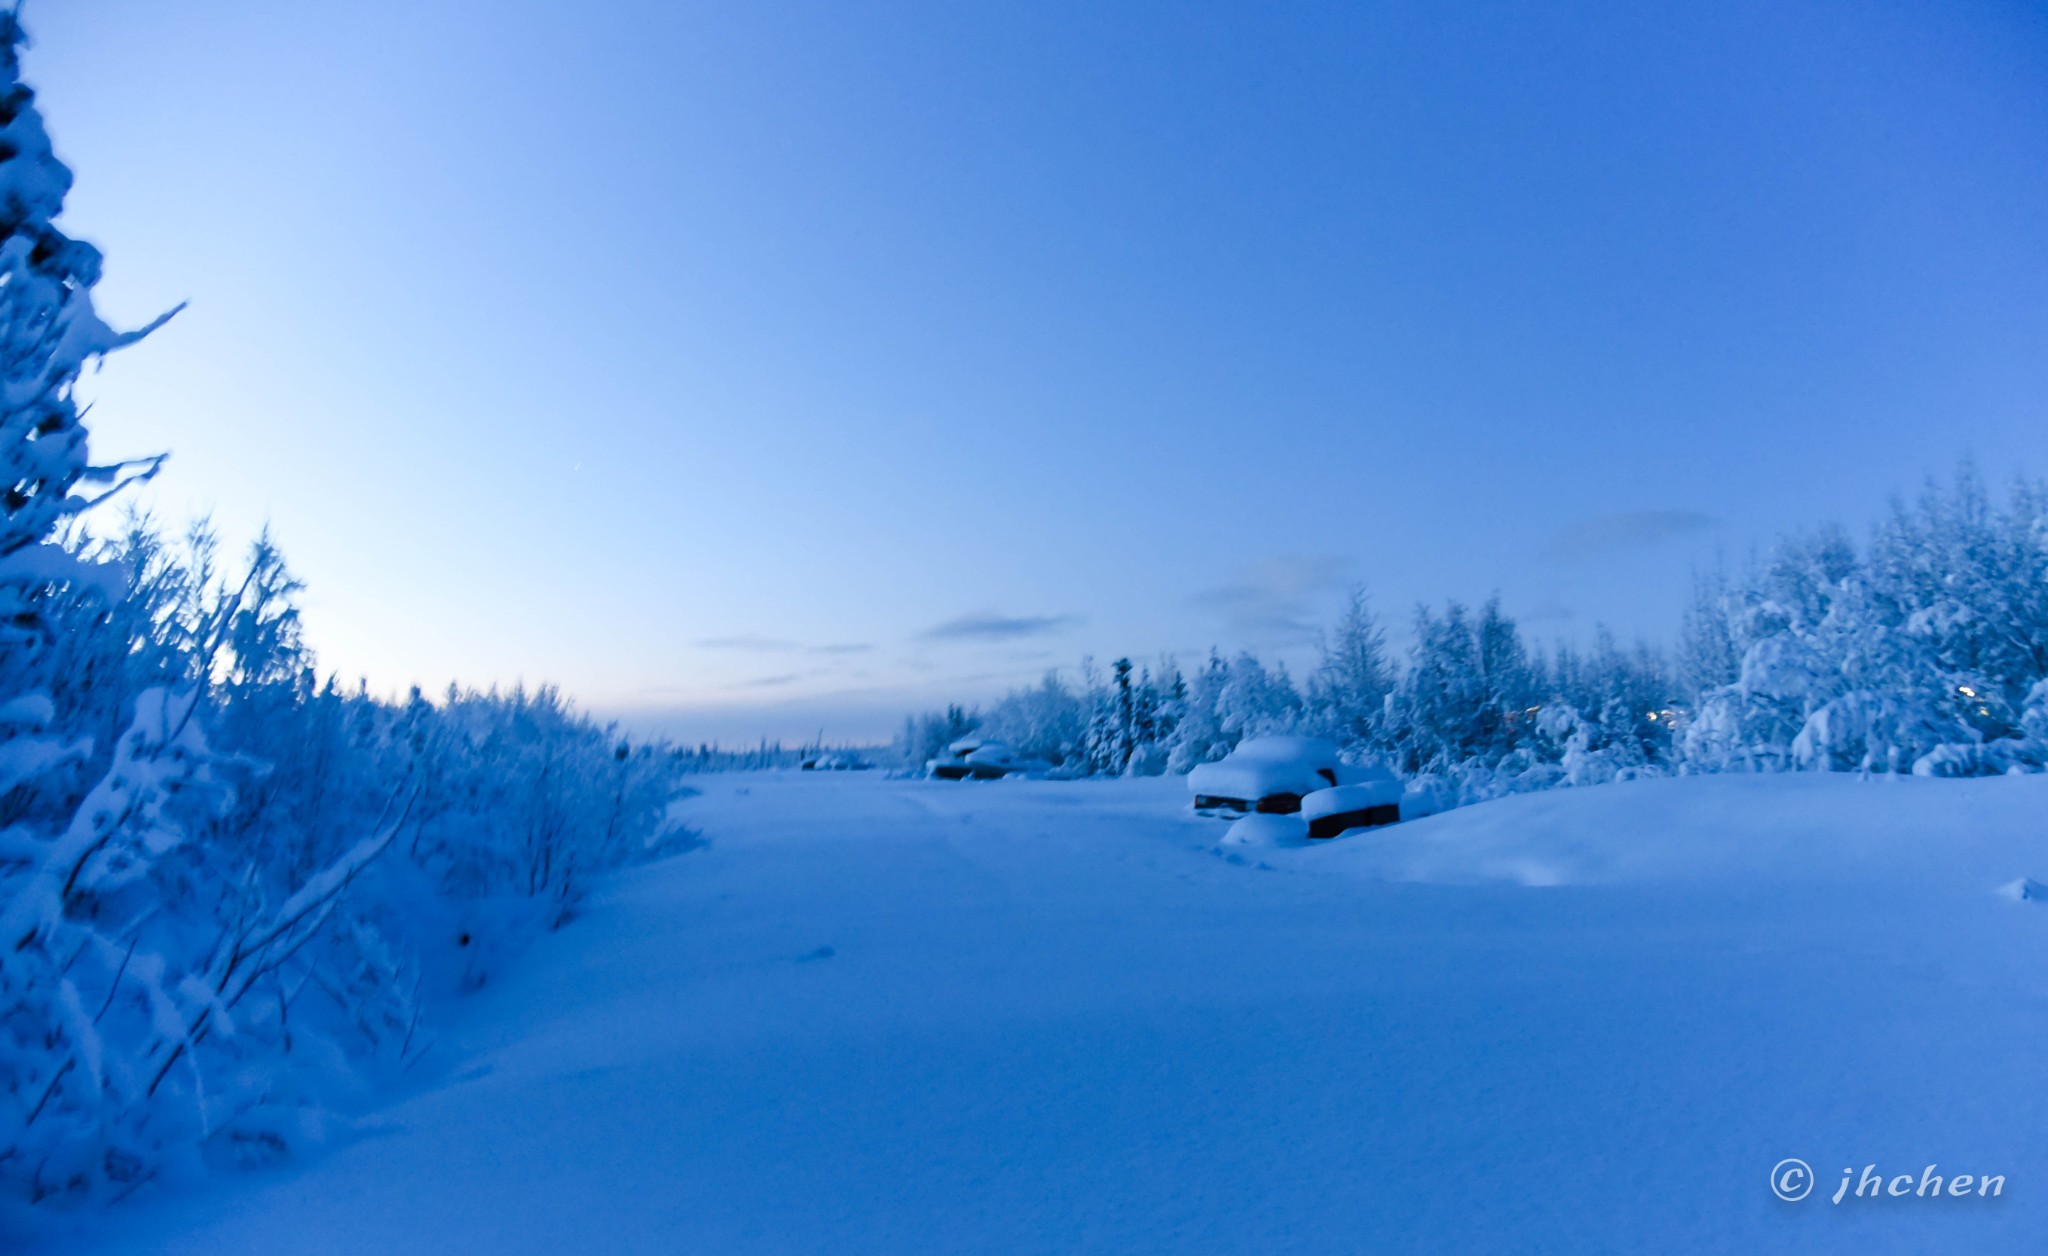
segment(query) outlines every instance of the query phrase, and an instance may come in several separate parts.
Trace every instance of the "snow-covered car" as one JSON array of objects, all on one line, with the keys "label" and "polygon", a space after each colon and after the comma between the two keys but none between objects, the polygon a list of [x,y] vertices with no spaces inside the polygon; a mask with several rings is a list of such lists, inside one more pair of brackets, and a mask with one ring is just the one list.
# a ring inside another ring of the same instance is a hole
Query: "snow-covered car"
[{"label": "snow-covered car", "polygon": [[1324,739],[1296,736],[1277,736],[1246,739],[1221,760],[1196,766],[1186,777],[1197,811],[1299,813],[1304,797],[1341,785],[1375,782],[1385,770],[1360,768],[1341,763],[1336,746]]},{"label": "snow-covered car", "polygon": [[1051,764],[1019,755],[1005,743],[997,739],[967,738],[950,744],[943,754],[927,762],[927,774],[933,778],[950,780],[969,779],[986,780],[1012,776],[1043,776],[1053,768]]},{"label": "snow-covered car", "polygon": [[1307,823],[1309,837],[1316,839],[1334,838],[1350,830],[1395,823],[1402,818],[1403,785],[1389,770],[1379,767],[1349,769],[1356,776],[1350,782],[1310,793],[1300,800],[1300,815]]},{"label": "snow-covered car", "polygon": [[832,752],[821,754],[804,759],[800,765],[802,771],[841,771],[869,769],[872,765],[853,754],[842,752]]}]

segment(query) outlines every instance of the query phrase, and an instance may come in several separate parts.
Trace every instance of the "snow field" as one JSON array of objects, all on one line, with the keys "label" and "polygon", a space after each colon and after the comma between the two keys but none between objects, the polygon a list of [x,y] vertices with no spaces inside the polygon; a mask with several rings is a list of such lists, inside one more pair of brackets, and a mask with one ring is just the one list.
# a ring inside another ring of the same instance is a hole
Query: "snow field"
[{"label": "snow field", "polygon": [[[1189,815],[1182,781],[956,783],[788,773],[715,779],[685,807],[710,846],[618,877],[448,1034],[441,1076],[328,1157],[132,1205],[37,1248],[93,1256],[140,1253],[990,1252],[2031,1252],[2048,1216],[2041,1044],[2048,1035],[2048,904],[1999,892],[2022,877],[2048,878],[2048,778],[1865,781],[1829,776],[1687,778],[1527,795],[1237,861],[1217,856],[1226,823]],[[2005,1173],[2002,1199],[1827,1201],[1843,1167]],[[1821,1188],[1797,1205],[1771,1196],[1770,1168],[1788,1155],[1811,1161]]]}]

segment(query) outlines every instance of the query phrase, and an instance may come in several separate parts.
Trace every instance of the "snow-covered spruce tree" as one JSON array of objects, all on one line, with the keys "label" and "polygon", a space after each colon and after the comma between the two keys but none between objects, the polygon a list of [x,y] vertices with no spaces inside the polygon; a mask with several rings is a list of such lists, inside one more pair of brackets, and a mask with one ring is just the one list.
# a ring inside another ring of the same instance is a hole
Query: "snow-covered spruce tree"
[{"label": "snow-covered spruce tree", "polygon": [[1175,716],[1168,707],[1167,690],[1163,689],[1149,667],[1141,667],[1131,690],[1130,729],[1132,752],[1125,762],[1124,773],[1128,776],[1150,776],[1164,773],[1167,761],[1166,739],[1170,736]]},{"label": "snow-covered spruce tree", "polygon": [[1625,652],[1604,625],[1596,627],[1593,648],[1585,654],[1568,646],[1555,647],[1539,672],[1538,685],[1545,696],[1535,717],[1540,735],[1532,747],[1540,758],[1565,768],[1564,783],[1582,784],[1669,768],[1673,733],[1688,706],[1677,699],[1678,688],[1661,654],[1642,642]]},{"label": "snow-covered spruce tree", "polygon": [[1170,744],[1168,771],[1183,775],[1198,764],[1223,758],[1235,743],[1220,725],[1217,709],[1220,696],[1229,676],[1228,664],[1213,649],[1204,665],[1184,681],[1186,691],[1178,713],[1177,725]]},{"label": "snow-covered spruce tree", "polygon": [[1734,682],[1739,674],[1741,652],[1731,620],[1732,591],[1726,570],[1718,566],[1707,572],[1695,572],[1691,599],[1681,618],[1675,677],[1678,690],[1691,697]]},{"label": "snow-covered spruce tree", "polygon": [[1130,749],[1126,730],[1129,704],[1130,662],[1126,657],[1113,664],[1111,675],[1105,679],[1090,656],[1082,661],[1081,676],[1089,712],[1088,722],[1083,737],[1079,768],[1083,773],[1093,776],[1121,776]]},{"label": "snow-covered spruce tree", "polygon": [[1489,747],[1499,714],[1493,705],[1477,633],[1465,607],[1453,600],[1440,617],[1425,606],[1417,606],[1414,624],[1415,639],[1406,670],[1391,706],[1391,733],[1402,767],[1409,772],[1443,772],[1476,757]]},{"label": "snow-covered spruce tree", "polygon": [[2002,509],[1995,508],[1972,467],[1965,463],[1945,492],[1929,485],[1913,511],[1899,504],[1872,537],[1865,566],[1869,620],[1883,631],[1885,671],[1881,677],[1908,717],[1890,757],[1923,774],[1960,775],[2038,768],[2048,761],[2048,745],[2028,731],[2026,713],[2040,680],[2048,674],[2048,495],[2039,484],[2015,483]]},{"label": "snow-covered spruce tree", "polygon": [[1913,508],[1897,502],[1861,556],[1838,529],[1781,542],[1766,565],[1723,599],[1729,636],[1741,657],[1735,678],[1704,693],[1682,743],[1686,764],[1694,770],[1785,769],[1971,774],[2037,767],[2048,761],[2048,748],[2027,732],[2024,713],[2034,687],[2048,671],[2048,517],[2040,487],[2016,484],[2003,511],[1993,507],[1973,471],[1965,465],[1946,491],[1930,486]]},{"label": "snow-covered spruce tree", "polygon": [[1167,744],[1167,771],[1184,773],[1196,765],[1220,759],[1245,738],[1294,731],[1304,718],[1304,702],[1283,665],[1269,669],[1247,651],[1227,661],[1213,651],[1203,668],[1186,681],[1186,695],[1174,713],[1175,727]]},{"label": "snow-covered spruce tree", "polygon": [[1380,748],[1388,698],[1394,687],[1394,675],[1386,650],[1385,637],[1363,588],[1352,589],[1324,645],[1319,665],[1309,677],[1307,702],[1313,727],[1354,752]]},{"label": "snow-covered spruce tree", "polygon": [[1827,701],[1835,687],[1834,662],[1814,638],[1832,608],[1833,598],[1856,567],[1854,552],[1837,528],[1781,540],[1763,570],[1750,574],[1740,590],[1722,597],[1726,632],[1739,657],[1733,680],[1698,695],[1696,713],[1685,734],[1682,751],[1689,767],[1698,770],[1782,770],[1794,766],[1793,745],[1809,714]]},{"label": "snow-covered spruce tree", "polygon": [[1228,676],[1216,700],[1215,714],[1219,726],[1234,743],[1250,737],[1292,732],[1303,718],[1303,701],[1283,661],[1268,668],[1249,652],[1241,652],[1230,664]]},{"label": "snow-covered spruce tree", "polygon": [[1119,658],[1112,666],[1111,681],[1094,692],[1093,710],[1083,737],[1083,757],[1086,771],[1092,775],[1117,776],[1144,772],[1150,760],[1139,756],[1141,748],[1149,747],[1154,738],[1158,697],[1151,684],[1149,673],[1136,674],[1130,658]]},{"label": "snow-covered spruce tree", "polygon": [[1514,620],[1504,613],[1497,593],[1483,605],[1474,632],[1485,699],[1477,715],[1475,732],[1481,756],[1501,756],[1513,750],[1527,737],[1526,716],[1542,697],[1542,686]]},{"label": "snow-covered spruce tree", "polygon": [[1546,659],[1531,657],[1514,622],[1493,597],[1475,616],[1454,601],[1439,615],[1421,606],[1407,668],[1389,692],[1378,736],[1404,772],[1429,779],[1465,803],[1560,784],[1587,784],[1666,770],[1674,702],[1662,659],[1645,646],[1626,654],[1602,628],[1590,655],[1560,646]]},{"label": "snow-covered spruce tree", "polygon": [[1160,660],[1152,683],[1158,699],[1154,714],[1153,742],[1146,750],[1148,774],[1169,771],[1172,750],[1178,739],[1180,724],[1187,712],[1189,693],[1187,683],[1176,658],[1165,654]]},{"label": "snow-covered spruce tree", "polygon": [[[126,588],[119,566],[85,561],[54,543],[59,526],[157,464],[93,465],[72,388],[86,363],[144,334],[117,335],[96,316],[90,295],[102,267],[98,250],[64,235],[55,225],[71,173],[55,159],[31,90],[20,81],[21,28],[12,12],[0,15],[0,621],[0,937],[0,1179],[12,1194],[38,1195],[138,1173],[157,1137],[142,1112],[221,996],[141,947],[140,925],[152,913],[138,886],[157,859],[183,842],[188,809],[212,787],[190,697],[161,686],[136,694],[100,777],[80,797],[73,784],[98,747],[77,710],[58,708],[53,661],[62,657],[49,616],[61,596],[118,603]],[[142,1028],[125,1043],[109,1034],[129,1026],[110,994],[119,980],[145,1005]],[[286,942],[301,921],[282,921],[258,951]]]}]

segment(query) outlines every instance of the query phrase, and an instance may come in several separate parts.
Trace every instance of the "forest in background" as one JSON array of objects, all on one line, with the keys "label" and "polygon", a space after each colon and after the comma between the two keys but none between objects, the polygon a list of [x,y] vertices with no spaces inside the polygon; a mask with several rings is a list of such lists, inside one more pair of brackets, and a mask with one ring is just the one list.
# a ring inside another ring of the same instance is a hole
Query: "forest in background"
[{"label": "forest in background", "polygon": [[2041,770],[2048,762],[2048,487],[2016,480],[1998,502],[1967,463],[1946,486],[1930,482],[1915,501],[1897,500],[1860,542],[1838,525],[1784,538],[1739,573],[1718,570],[1699,576],[1671,652],[1640,643],[1624,648],[1602,629],[1589,648],[1532,646],[1495,597],[1478,607],[1415,608],[1412,645],[1397,657],[1364,591],[1355,591],[1325,637],[1318,664],[1301,681],[1247,652],[1184,668],[1172,657],[1144,666],[1119,658],[1106,673],[1085,662],[1074,684],[1054,673],[977,711],[958,706],[909,718],[897,744],[907,760],[921,763],[966,734],[990,736],[1078,776],[1178,773],[1221,757],[1245,737],[1298,731],[1331,738],[1354,758],[1377,760],[1435,789],[1446,806],[1538,789],[1689,772],[1817,770],[1955,776]]}]

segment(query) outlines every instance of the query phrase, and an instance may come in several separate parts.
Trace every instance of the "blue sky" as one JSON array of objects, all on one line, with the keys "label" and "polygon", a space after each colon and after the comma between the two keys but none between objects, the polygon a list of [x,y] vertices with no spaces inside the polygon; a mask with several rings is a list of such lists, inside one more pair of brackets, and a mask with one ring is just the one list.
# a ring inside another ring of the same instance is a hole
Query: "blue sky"
[{"label": "blue sky", "polygon": [[269,522],[308,585],[308,633],[329,666],[381,689],[553,679],[592,707],[692,737],[884,735],[909,707],[985,695],[1080,657],[1247,648],[1300,661],[1344,585],[1364,581],[1397,627],[1414,601],[1499,594],[1536,636],[1670,635],[1693,567],[1825,518],[1854,524],[1968,454],[1993,478],[2048,469],[2048,11],[2030,4],[1801,3],[1205,6],[367,3],[350,6],[52,0],[28,6],[28,74],[77,181],[66,223],[109,253],[102,310],[132,324],[187,298],[192,308],[89,382],[100,454],[174,451],[151,505],[171,520],[207,509],[233,539]]}]

